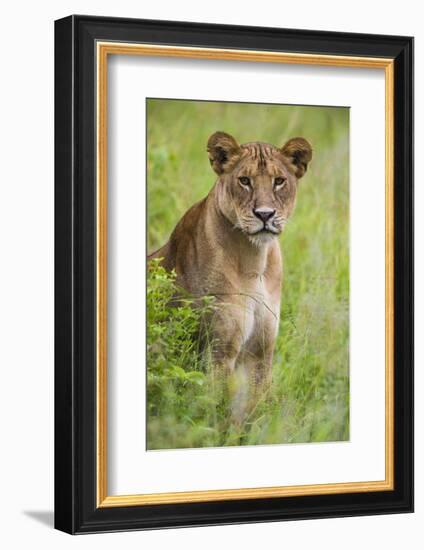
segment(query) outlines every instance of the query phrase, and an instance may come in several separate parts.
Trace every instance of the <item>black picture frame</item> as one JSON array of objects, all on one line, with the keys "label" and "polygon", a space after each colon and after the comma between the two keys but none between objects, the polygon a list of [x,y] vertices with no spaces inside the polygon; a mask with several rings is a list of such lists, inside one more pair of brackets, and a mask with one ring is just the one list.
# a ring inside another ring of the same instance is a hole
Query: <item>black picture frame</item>
[{"label": "black picture frame", "polygon": [[[413,39],[409,37],[173,22],[73,15],[55,22],[55,528],[72,534],[188,526],[208,525],[409,512],[413,511]],[[98,40],[236,49],[386,58],[394,59],[394,312],[394,490],[386,491],[206,502],[99,508],[96,503],[96,163],[95,45]]]}]

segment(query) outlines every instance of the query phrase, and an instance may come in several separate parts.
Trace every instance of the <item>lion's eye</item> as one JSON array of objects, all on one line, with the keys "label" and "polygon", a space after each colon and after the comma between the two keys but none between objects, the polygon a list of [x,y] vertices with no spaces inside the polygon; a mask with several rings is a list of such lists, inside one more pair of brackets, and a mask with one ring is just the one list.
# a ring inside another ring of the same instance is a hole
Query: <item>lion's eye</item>
[{"label": "lion's eye", "polygon": [[286,182],[287,181],[285,178],[281,177],[278,177],[274,179],[274,186],[277,188],[282,188]]},{"label": "lion's eye", "polygon": [[242,176],[239,178],[239,182],[246,187],[249,187],[250,185],[250,178],[249,178],[246,176]]},{"label": "lion's eye", "polygon": [[248,187],[251,185],[251,182],[249,177],[242,176],[244,177],[239,177],[239,181],[243,186]]}]

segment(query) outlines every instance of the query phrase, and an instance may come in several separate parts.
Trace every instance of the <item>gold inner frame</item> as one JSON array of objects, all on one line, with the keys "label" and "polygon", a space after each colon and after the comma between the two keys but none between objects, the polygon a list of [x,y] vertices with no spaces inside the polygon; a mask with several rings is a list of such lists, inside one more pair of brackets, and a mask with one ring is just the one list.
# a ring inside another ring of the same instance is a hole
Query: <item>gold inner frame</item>
[{"label": "gold inner frame", "polygon": [[[97,63],[97,286],[97,455],[97,507],[111,507],[263,498],[384,491],[394,490],[394,414],[393,410],[394,380],[393,362],[394,356],[394,169],[393,117],[394,113],[394,59],[273,52],[246,50],[170,46],[98,41],[96,45]],[[258,62],[344,67],[384,69],[385,75],[385,287],[385,480],[373,481],[252,488],[108,496],[107,488],[107,63],[109,55],[133,55]]]}]

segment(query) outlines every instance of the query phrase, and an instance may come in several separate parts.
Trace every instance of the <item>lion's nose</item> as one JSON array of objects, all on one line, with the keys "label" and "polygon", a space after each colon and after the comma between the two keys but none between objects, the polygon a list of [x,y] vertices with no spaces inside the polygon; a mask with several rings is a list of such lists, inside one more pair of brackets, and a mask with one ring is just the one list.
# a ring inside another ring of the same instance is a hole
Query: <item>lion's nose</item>
[{"label": "lion's nose", "polygon": [[270,208],[264,207],[260,208],[254,208],[253,211],[254,215],[263,221],[264,223],[274,216],[275,212],[275,210]]}]

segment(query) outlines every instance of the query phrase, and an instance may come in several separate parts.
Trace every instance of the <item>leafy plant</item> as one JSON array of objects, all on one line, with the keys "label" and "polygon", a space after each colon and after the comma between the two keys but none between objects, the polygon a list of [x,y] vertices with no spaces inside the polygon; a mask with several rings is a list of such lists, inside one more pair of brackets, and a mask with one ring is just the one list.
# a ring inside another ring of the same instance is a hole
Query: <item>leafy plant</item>
[{"label": "leafy plant", "polygon": [[155,418],[160,419],[171,416],[175,416],[175,421],[193,424],[202,416],[207,400],[198,397],[198,390],[206,384],[207,375],[203,359],[207,354],[207,349],[200,350],[200,333],[202,322],[213,310],[213,298],[205,297],[198,299],[191,297],[175,284],[176,272],[168,273],[160,264],[160,259],[155,259],[149,262],[147,292],[147,352],[148,360],[147,383],[147,402],[149,421]]}]

